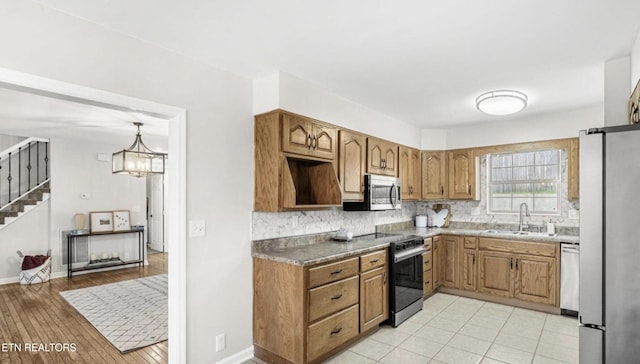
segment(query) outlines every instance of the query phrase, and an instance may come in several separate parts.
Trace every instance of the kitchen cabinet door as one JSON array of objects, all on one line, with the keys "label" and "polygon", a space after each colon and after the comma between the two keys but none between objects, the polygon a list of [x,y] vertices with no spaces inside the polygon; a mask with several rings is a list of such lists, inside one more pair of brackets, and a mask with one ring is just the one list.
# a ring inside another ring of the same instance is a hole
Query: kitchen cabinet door
[{"label": "kitchen cabinet door", "polygon": [[574,138],[569,140],[568,159],[568,200],[575,200],[579,199],[579,138]]},{"label": "kitchen cabinet door", "polygon": [[442,284],[444,287],[459,288],[461,283],[460,273],[461,269],[460,253],[460,239],[456,236],[442,236],[443,246],[443,251],[440,253],[443,254],[444,266],[442,277]]},{"label": "kitchen cabinet door", "polygon": [[447,192],[448,188],[447,183],[447,156],[445,151],[423,151],[421,156],[422,162],[421,168],[422,176],[421,190],[423,200],[445,200],[447,197]]},{"label": "kitchen cabinet door", "polygon": [[531,302],[541,303],[554,305],[557,299],[556,294],[557,290],[556,283],[557,279],[556,275],[555,258],[526,255],[515,255],[515,283],[514,296],[519,299]]},{"label": "kitchen cabinet door", "polygon": [[334,160],[336,152],[337,128],[318,123],[306,118],[294,115],[284,113],[282,116],[282,150],[286,152]]},{"label": "kitchen cabinet door", "polygon": [[479,251],[478,255],[479,267],[478,291],[481,292],[506,297],[513,297],[512,273],[513,255],[509,253],[486,251]]},{"label": "kitchen cabinet door", "polygon": [[360,333],[372,328],[388,318],[388,290],[387,267],[385,266],[360,274]]},{"label": "kitchen cabinet door", "polygon": [[433,288],[434,290],[438,288],[442,285],[442,272],[444,264],[442,252],[443,250],[443,242],[441,236],[433,237],[433,263],[432,270]]},{"label": "kitchen cabinet door", "polygon": [[477,266],[476,261],[477,253],[475,249],[464,249],[462,267],[463,271],[462,276],[463,276],[462,283],[462,289],[466,290],[475,291],[477,288]]},{"label": "kitchen cabinet door", "polygon": [[375,138],[369,137],[367,140],[367,171],[368,173],[385,175],[397,177],[398,175],[398,146],[390,142]]},{"label": "kitchen cabinet door", "polygon": [[475,198],[475,162],[472,148],[471,149],[448,151],[448,193],[449,199],[472,200]]},{"label": "kitchen cabinet door", "polygon": [[420,151],[412,148],[400,146],[399,149],[399,159],[400,157],[399,167],[400,177],[402,185],[401,192],[403,200],[418,200],[421,196],[421,188],[420,177],[421,173],[420,168]]},{"label": "kitchen cabinet door", "polygon": [[343,192],[343,200],[353,200],[362,201],[364,198],[364,177],[366,166],[366,136],[356,133],[341,130],[339,133],[340,142],[339,153],[339,176]]}]

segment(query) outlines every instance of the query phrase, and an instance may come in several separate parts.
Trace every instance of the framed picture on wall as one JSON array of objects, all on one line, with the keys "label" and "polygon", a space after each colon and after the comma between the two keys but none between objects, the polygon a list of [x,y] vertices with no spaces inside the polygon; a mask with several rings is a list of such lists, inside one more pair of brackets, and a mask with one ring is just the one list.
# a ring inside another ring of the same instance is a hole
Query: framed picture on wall
[{"label": "framed picture on wall", "polygon": [[120,211],[113,211],[113,231],[127,231],[131,230],[130,211],[126,210],[122,210]]},{"label": "framed picture on wall", "polygon": [[110,211],[105,211],[101,212],[90,212],[90,233],[110,232],[114,231],[113,230],[113,213]]}]

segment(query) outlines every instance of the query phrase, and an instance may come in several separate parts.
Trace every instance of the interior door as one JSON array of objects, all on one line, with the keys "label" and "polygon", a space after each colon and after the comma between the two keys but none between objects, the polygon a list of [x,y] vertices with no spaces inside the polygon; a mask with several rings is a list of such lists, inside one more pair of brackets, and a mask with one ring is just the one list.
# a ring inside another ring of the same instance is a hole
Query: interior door
[{"label": "interior door", "polygon": [[147,219],[148,233],[148,240],[147,242],[150,248],[158,251],[165,252],[164,235],[164,175],[152,175],[147,177],[148,213]]}]

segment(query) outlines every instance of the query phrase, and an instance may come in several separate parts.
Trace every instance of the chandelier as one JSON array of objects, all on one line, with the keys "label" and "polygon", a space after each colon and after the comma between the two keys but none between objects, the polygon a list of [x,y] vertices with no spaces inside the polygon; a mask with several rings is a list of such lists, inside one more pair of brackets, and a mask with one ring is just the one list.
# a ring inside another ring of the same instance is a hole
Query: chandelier
[{"label": "chandelier", "polygon": [[153,174],[164,174],[165,170],[165,162],[167,157],[167,153],[160,153],[150,150],[143,142],[141,137],[140,128],[143,124],[139,122],[132,123],[137,127],[137,134],[134,142],[129,148],[112,154],[112,174],[128,174],[135,177],[141,177]]}]

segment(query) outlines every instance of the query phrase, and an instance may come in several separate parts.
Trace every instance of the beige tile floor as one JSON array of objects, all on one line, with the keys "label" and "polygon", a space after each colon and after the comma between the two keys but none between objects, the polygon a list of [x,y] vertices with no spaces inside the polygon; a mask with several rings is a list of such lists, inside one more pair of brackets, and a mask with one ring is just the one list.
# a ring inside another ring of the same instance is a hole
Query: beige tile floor
[{"label": "beige tile floor", "polygon": [[395,329],[384,325],[377,332],[362,339],[344,351],[331,358],[326,362],[333,364],[401,363],[406,364],[418,363],[489,364],[511,363],[515,364],[526,363],[542,364],[565,363],[578,363],[578,324],[576,319],[439,293],[424,301],[424,309]]}]

